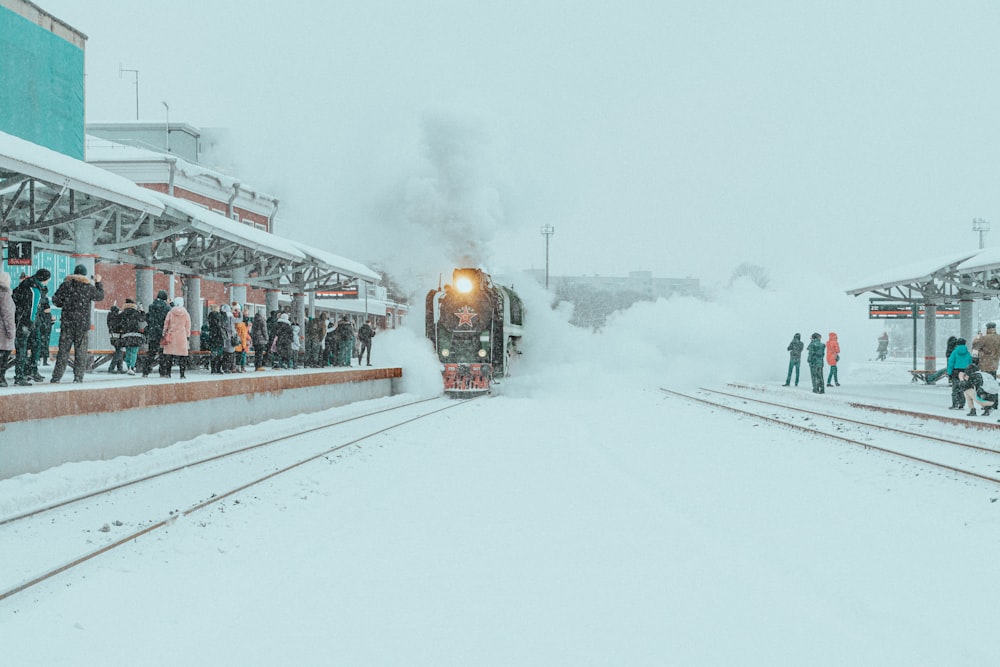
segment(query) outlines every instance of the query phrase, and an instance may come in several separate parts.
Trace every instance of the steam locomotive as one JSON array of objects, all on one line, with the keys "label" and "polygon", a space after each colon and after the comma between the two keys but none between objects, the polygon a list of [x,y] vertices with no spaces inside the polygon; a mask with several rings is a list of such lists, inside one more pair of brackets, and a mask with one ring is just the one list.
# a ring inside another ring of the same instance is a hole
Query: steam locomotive
[{"label": "steam locomotive", "polygon": [[517,346],[522,334],[524,310],[522,301],[512,289],[494,284],[490,275],[478,269],[458,268],[453,271],[452,282],[427,294],[425,315],[426,335],[432,342],[443,366],[444,393],[453,396],[474,396],[490,392],[494,379],[509,376],[509,365],[513,356],[519,354]]}]

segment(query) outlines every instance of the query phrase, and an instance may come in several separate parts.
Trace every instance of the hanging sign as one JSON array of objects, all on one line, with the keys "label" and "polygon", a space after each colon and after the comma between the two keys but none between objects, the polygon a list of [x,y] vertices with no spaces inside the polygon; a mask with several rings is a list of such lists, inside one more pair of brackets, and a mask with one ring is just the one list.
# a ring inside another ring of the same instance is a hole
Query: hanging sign
[{"label": "hanging sign", "polygon": [[[869,319],[913,319],[913,304],[902,302],[904,303],[870,303]],[[937,306],[936,319],[955,319],[960,317],[960,310],[957,304],[942,304]],[[924,306],[918,306],[918,319],[926,316]]]},{"label": "hanging sign", "polygon": [[359,294],[358,285],[356,284],[337,284],[328,289],[314,292],[317,299],[358,299]]},{"label": "hanging sign", "polygon": [[32,242],[28,241],[10,241],[7,246],[8,250],[7,257],[8,266],[31,266],[33,258],[33,253]]}]

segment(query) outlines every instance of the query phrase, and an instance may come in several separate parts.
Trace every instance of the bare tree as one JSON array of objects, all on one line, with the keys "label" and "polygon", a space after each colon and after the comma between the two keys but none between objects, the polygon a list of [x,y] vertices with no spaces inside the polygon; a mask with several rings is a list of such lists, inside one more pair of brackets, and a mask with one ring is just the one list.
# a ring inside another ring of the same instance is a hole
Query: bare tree
[{"label": "bare tree", "polygon": [[766,289],[770,283],[770,278],[766,269],[760,265],[744,262],[735,268],[730,279],[730,285],[737,280],[744,277],[748,278],[761,289]]}]

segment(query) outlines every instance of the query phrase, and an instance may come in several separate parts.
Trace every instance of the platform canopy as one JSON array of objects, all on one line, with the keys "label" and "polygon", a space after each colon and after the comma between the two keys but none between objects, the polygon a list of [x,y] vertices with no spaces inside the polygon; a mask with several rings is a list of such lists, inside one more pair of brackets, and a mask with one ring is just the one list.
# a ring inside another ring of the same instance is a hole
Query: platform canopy
[{"label": "platform canopy", "polygon": [[1000,249],[992,248],[951,254],[940,257],[917,261],[906,265],[889,269],[858,282],[857,286],[846,290],[847,294],[857,296],[866,293],[892,301],[900,301],[940,303],[968,299],[986,298],[1000,296]]},{"label": "platform canopy", "polygon": [[165,271],[196,275],[223,282],[237,279],[253,287],[299,291],[321,290],[352,280],[380,281],[380,275],[360,263],[240,223],[191,202],[145,188],[108,171],[0,131],[0,238],[33,242],[34,248],[67,254],[79,253],[77,224],[93,222],[93,254],[104,260],[150,267]]},{"label": "platform canopy", "polygon": [[97,235],[103,243],[119,243],[137,233],[141,225],[148,219],[162,214],[165,208],[152,192],[122,177],[6,133],[0,131],[0,237],[33,242],[34,248],[72,254],[76,249],[74,222],[84,219],[95,220]]}]

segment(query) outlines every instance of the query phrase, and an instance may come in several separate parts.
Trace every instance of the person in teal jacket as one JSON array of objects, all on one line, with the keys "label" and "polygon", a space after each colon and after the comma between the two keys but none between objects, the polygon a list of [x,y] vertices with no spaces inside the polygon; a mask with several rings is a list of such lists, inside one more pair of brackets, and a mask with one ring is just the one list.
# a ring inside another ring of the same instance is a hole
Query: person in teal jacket
[{"label": "person in teal jacket", "polygon": [[823,371],[823,366],[826,345],[821,341],[820,333],[813,333],[809,344],[807,348],[807,362],[810,368],[813,391],[813,393],[825,394]]},{"label": "person in teal jacket", "polygon": [[967,341],[963,338],[958,338],[955,347],[948,358],[947,373],[952,379],[952,405],[950,409],[957,410],[965,408],[965,398],[962,390],[959,386],[958,372],[963,371],[969,367],[972,362],[972,357],[966,345]]},{"label": "person in teal jacket", "polygon": [[793,369],[795,374],[795,386],[798,386],[799,380],[799,374],[801,362],[801,356],[804,346],[801,340],[801,334],[795,333],[791,342],[787,348],[790,356],[786,381],[782,386],[790,386]]}]

